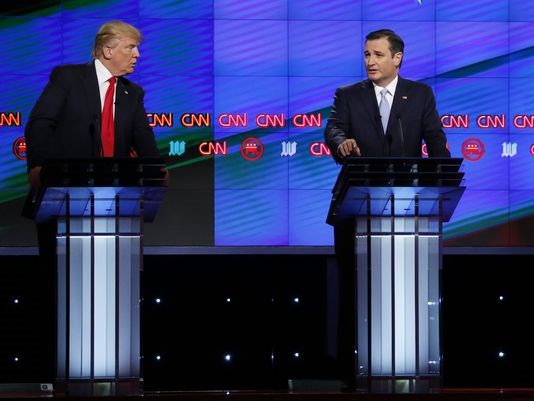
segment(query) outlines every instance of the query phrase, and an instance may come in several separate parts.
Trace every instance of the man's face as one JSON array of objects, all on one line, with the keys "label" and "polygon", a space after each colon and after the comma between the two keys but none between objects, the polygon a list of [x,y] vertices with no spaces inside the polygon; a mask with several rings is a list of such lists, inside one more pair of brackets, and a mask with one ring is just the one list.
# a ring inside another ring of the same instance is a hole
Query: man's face
[{"label": "man's face", "polygon": [[109,48],[110,70],[115,76],[120,76],[132,73],[134,70],[137,60],[140,56],[138,47],[139,43],[135,38],[129,37],[123,37],[117,41],[117,44]]},{"label": "man's face", "polygon": [[398,75],[398,68],[402,59],[402,53],[399,52],[392,56],[389,46],[389,41],[385,38],[366,41],[364,52],[365,64],[369,80],[370,80],[382,87],[386,86]]}]

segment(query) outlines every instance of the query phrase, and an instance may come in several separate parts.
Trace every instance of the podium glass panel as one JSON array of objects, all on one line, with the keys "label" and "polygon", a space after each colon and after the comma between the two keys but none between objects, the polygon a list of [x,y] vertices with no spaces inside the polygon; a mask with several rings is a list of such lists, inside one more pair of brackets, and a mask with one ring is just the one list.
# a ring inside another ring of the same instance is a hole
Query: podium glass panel
[{"label": "podium glass panel", "polygon": [[418,387],[439,383],[441,370],[440,331],[440,274],[442,263],[442,223],[449,220],[466,187],[460,186],[464,175],[459,170],[462,159],[396,158],[348,158],[343,165],[334,188],[327,222],[333,225],[351,219],[355,228],[354,246],[356,269],[356,365],[357,382],[371,390],[400,392]]},{"label": "podium glass panel", "polygon": [[140,377],[140,320],[139,315],[140,287],[141,225],[140,218],[119,217],[115,218],[97,217],[93,219],[93,224],[85,218],[71,217],[58,219],[58,263],[60,267],[58,277],[58,290],[61,295],[58,300],[58,314],[66,319],[59,319],[58,332],[58,379],[108,379]]},{"label": "podium glass panel", "polygon": [[29,194],[30,204],[35,204],[35,210],[28,212],[36,222],[57,221],[56,243],[58,280],[57,299],[57,378],[60,386],[71,395],[135,395],[141,393],[140,316],[140,273],[143,257],[143,224],[153,220],[165,193],[165,166],[160,159],[136,158],[115,159],[100,158],[96,159],[64,159],[50,160],[41,171],[43,186],[39,192]]}]

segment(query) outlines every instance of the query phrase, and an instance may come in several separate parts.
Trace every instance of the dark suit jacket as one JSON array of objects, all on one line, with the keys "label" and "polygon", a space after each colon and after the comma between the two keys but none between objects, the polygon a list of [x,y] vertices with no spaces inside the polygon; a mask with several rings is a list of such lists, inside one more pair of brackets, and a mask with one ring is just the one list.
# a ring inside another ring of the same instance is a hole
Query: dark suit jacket
[{"label": "dark suit jacket", "polygon": [[446,146],[446,138],[436,108],[435,98],[431,88],[426,84],[399,78],[392,105],[386,133],[383,132],[377,100],[372,82],[367,80],[336,89],[334,101],[324,134],[326,142],[336,162],[341,163],[342,161],[337,152],[338,147],[346,138],[355,138],[363,157],[422,157],[421,144],[424,139],[430,157],[450,157],[450,153]]},{"label": "dark suit jacket", "polygon": [[[27,145],[27,168],[42,165],[47,158],[90,158],[99,156],[101,145],[101,130],[100,126],[101,110],[101,103],[94,61],[86,64],[57,66],[51,73],[50,79],[32,110],[24,132]],[[153,131],[149,125],[144,106],[144,89],[124,77],[118,77],[116,89],[115,118],[115,157],[128,157],[132,148],[141,157],[159,157]]]}]

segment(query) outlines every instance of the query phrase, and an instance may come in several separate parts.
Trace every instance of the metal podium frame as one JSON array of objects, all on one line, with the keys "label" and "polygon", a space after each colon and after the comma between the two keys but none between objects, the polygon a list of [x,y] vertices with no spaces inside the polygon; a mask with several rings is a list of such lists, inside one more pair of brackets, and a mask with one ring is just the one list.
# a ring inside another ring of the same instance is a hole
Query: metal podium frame
[{"label": "metal podium frame", "polygon": [[440,309],[441,291],[440,278],[442,266],[442,223],[449,220],[465,189],[461,184],[464,174],[460,169],[463,158],[359,158],[353,157],[344,162],[335,185],[327,222],[332,225],[350,219],[354,222],[355,230],[354,246],[356,265],[356,344],[355,357],[357,382],[368,390],[394,392],[426,391],[429,386],[439,386],[441,371]]},{"label": "metal podium frame", "polygon": [[55,219],[57,224],[57,379],[72,394],[138,394],[141,390],[140,291],[140,274],[143,262],[143,223],[152,221],[163,198],[165,190],[164,176],[165,166],[160,159],[129,158],[125,159],[100,159],[51,160],[44,165],[41,173],[42,189],[39,194],[34,220],[38,223]]}]

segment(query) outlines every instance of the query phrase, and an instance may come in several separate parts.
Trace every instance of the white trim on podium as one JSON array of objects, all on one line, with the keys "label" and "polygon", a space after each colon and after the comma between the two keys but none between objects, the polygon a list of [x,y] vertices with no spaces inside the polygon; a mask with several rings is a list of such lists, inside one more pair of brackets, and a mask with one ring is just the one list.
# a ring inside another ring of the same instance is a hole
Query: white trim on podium
[{"label": "white trim on podium", "polygon": [[[111,379],[140,377],[140,303],[141,220],[136,217],[95,217],[91,219],[76,217],[58,219],[58,315],[58,343],[57,358],[58,378],[70,380],[75,379]],[[94,227],[90,228],[92,219]]]},{"label": "white trim on podium", "polygon": [[[441,268],[439,218],[419,218],[417,232],[414,231],[415,225],[412,217],[392,217],[369,218],[356,218],[357,233],[355,239],[355,248],[357,259],[357,338],[358,374],[364,376],[385,376],[389,377],[402,376],[440,376],[440,355],[439,272]],[[372,229],[366,233],[369,221]]]}]

